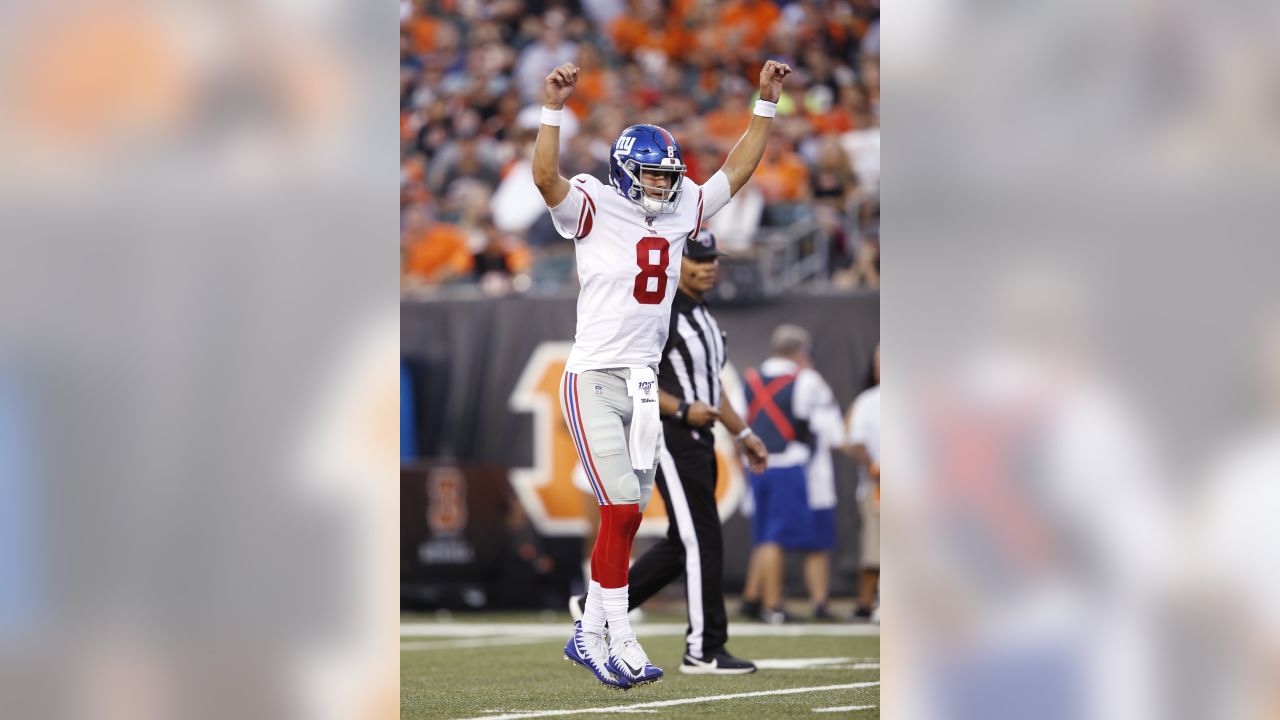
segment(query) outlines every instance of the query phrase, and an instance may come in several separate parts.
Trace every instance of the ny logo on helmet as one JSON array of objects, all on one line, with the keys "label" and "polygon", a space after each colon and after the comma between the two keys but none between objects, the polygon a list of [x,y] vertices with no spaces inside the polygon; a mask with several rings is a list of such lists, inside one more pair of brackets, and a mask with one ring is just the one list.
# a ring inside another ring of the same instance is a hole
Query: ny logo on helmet
[{"label": "ny logo on helmet", "polygon": [[623,136],[618,138],[615,154],[626,154],[630,152],[634,145],[636,138],[631,136]]}]

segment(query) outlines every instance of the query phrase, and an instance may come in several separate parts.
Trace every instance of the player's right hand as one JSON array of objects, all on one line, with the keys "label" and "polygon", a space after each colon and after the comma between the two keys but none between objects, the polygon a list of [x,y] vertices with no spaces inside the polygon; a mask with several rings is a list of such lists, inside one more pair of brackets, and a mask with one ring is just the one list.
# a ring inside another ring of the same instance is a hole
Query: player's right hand
[{"label": "player's right hand", "polygon": [[773,60],[768,60],[762,68],[760,76],[760,99],[775,103],[779,100],[784,79],[794,71],[789,65]]},{"label": "player's right hand", "polygon": [[544,106],[553,109],[561,109],[566,101],[572,94],[577,81],[579,68],[572,63],[564,63],[556,68],[547,76],[544,89]]},{"label": "player's right hand", "polygon": [[719,419],[719,411],[700,401],[696,401],[689,405],[686,415],[686,421],[689,425],[700,428],[707,427]]}]

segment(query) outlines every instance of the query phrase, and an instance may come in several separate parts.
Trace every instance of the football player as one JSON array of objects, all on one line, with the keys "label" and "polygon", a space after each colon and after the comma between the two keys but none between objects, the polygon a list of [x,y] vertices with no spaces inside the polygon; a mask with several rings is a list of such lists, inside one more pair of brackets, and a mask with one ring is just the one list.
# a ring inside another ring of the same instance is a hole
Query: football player
[{"label": "football player", "polygon": [[686,177],[681,147],[669,131],[651,124],[625,128],[611,147],[608,185],[585,173],[566,180],[558,171],[559,129],[563,105],[573,91],[580,71],[570,62],[557,67],[545,80],[542,118],[534,152],[533,177],[560,234],[575,241],[579,287],[575,340],[561,384],[561,408],[601,510],[600,527],[591,559],[591,581],[583,614],[565,648],[565,657],[591,670],[602,683],[623,689],[660,679],[664,672],[651,664],[628,621],[628,570],[632,542],[653,489],[661,431],[656,373],[669,328],[670,314],[685,243],[749,180],[763,154],[784,79],[793,71],[787,64],[769,60],[759,73],[760,96],[747,129],[718,171],[702,186]]}]

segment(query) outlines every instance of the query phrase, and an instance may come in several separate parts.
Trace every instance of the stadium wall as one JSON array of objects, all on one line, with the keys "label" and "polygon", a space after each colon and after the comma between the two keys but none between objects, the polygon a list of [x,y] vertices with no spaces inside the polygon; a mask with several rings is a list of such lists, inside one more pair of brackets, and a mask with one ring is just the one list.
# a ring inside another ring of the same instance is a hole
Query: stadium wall
[{"label": "stadium wall", "polygon": [[[575,328],[574,296],[406,301],[401,306],[401,349],[415,407],[412,440],[421,458],[406,463],[402,478],[402,592],[408,605],[554,605],[555,598],[575,588],[587,505],[570,478],[576,459],[556,434],[564,430],[554,392]],[[729,376],[766,358],[771,330],[784,321],[801,325],[813,334],[813,360],[844,410],[871,381],[871,358],[879,337],[879,297],[877,293],[832,294],[794,296],[751,305],[714,305],[712,310],[728,339]],[[749,526],[739,509],[743,486],[726,442],[721,441],[721,501],[726,534],[726,586],[732,591],[741,587],[749,543]],[[834,591],[848,593],[856,565],[856,522],[853,465],[837,453],[836,470],[840,501],[839,542],[834,562]],[[524,558],[544,591],[517,596],[494,584]],[[642,527],[649,536],[665,531],[661,507],[654,507]],[[430,509],[431,499],[464,504],[460,529],[456,512]],[[443,540],[441,532],[479,543],[478,553]]]}]

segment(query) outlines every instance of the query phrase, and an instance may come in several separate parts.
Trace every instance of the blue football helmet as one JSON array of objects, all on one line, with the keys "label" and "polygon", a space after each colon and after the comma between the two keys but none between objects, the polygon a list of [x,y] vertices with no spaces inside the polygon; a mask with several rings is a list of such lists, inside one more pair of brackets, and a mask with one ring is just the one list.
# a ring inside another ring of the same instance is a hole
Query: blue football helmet
[{"label": "blue football helmet", "polygon": [[[669,132],[659,126],[646,124],[632,126],[622,131],[610,150],[610,182],[620,194],[650,213],[675,213],[682,191],[682,181],[686,171],[680,146]],[[668,188],[652,185],[646,186],[639,179],[644,171],[668,173],[672,179]],[[654,197],[645,191],[654,191]]]}]

